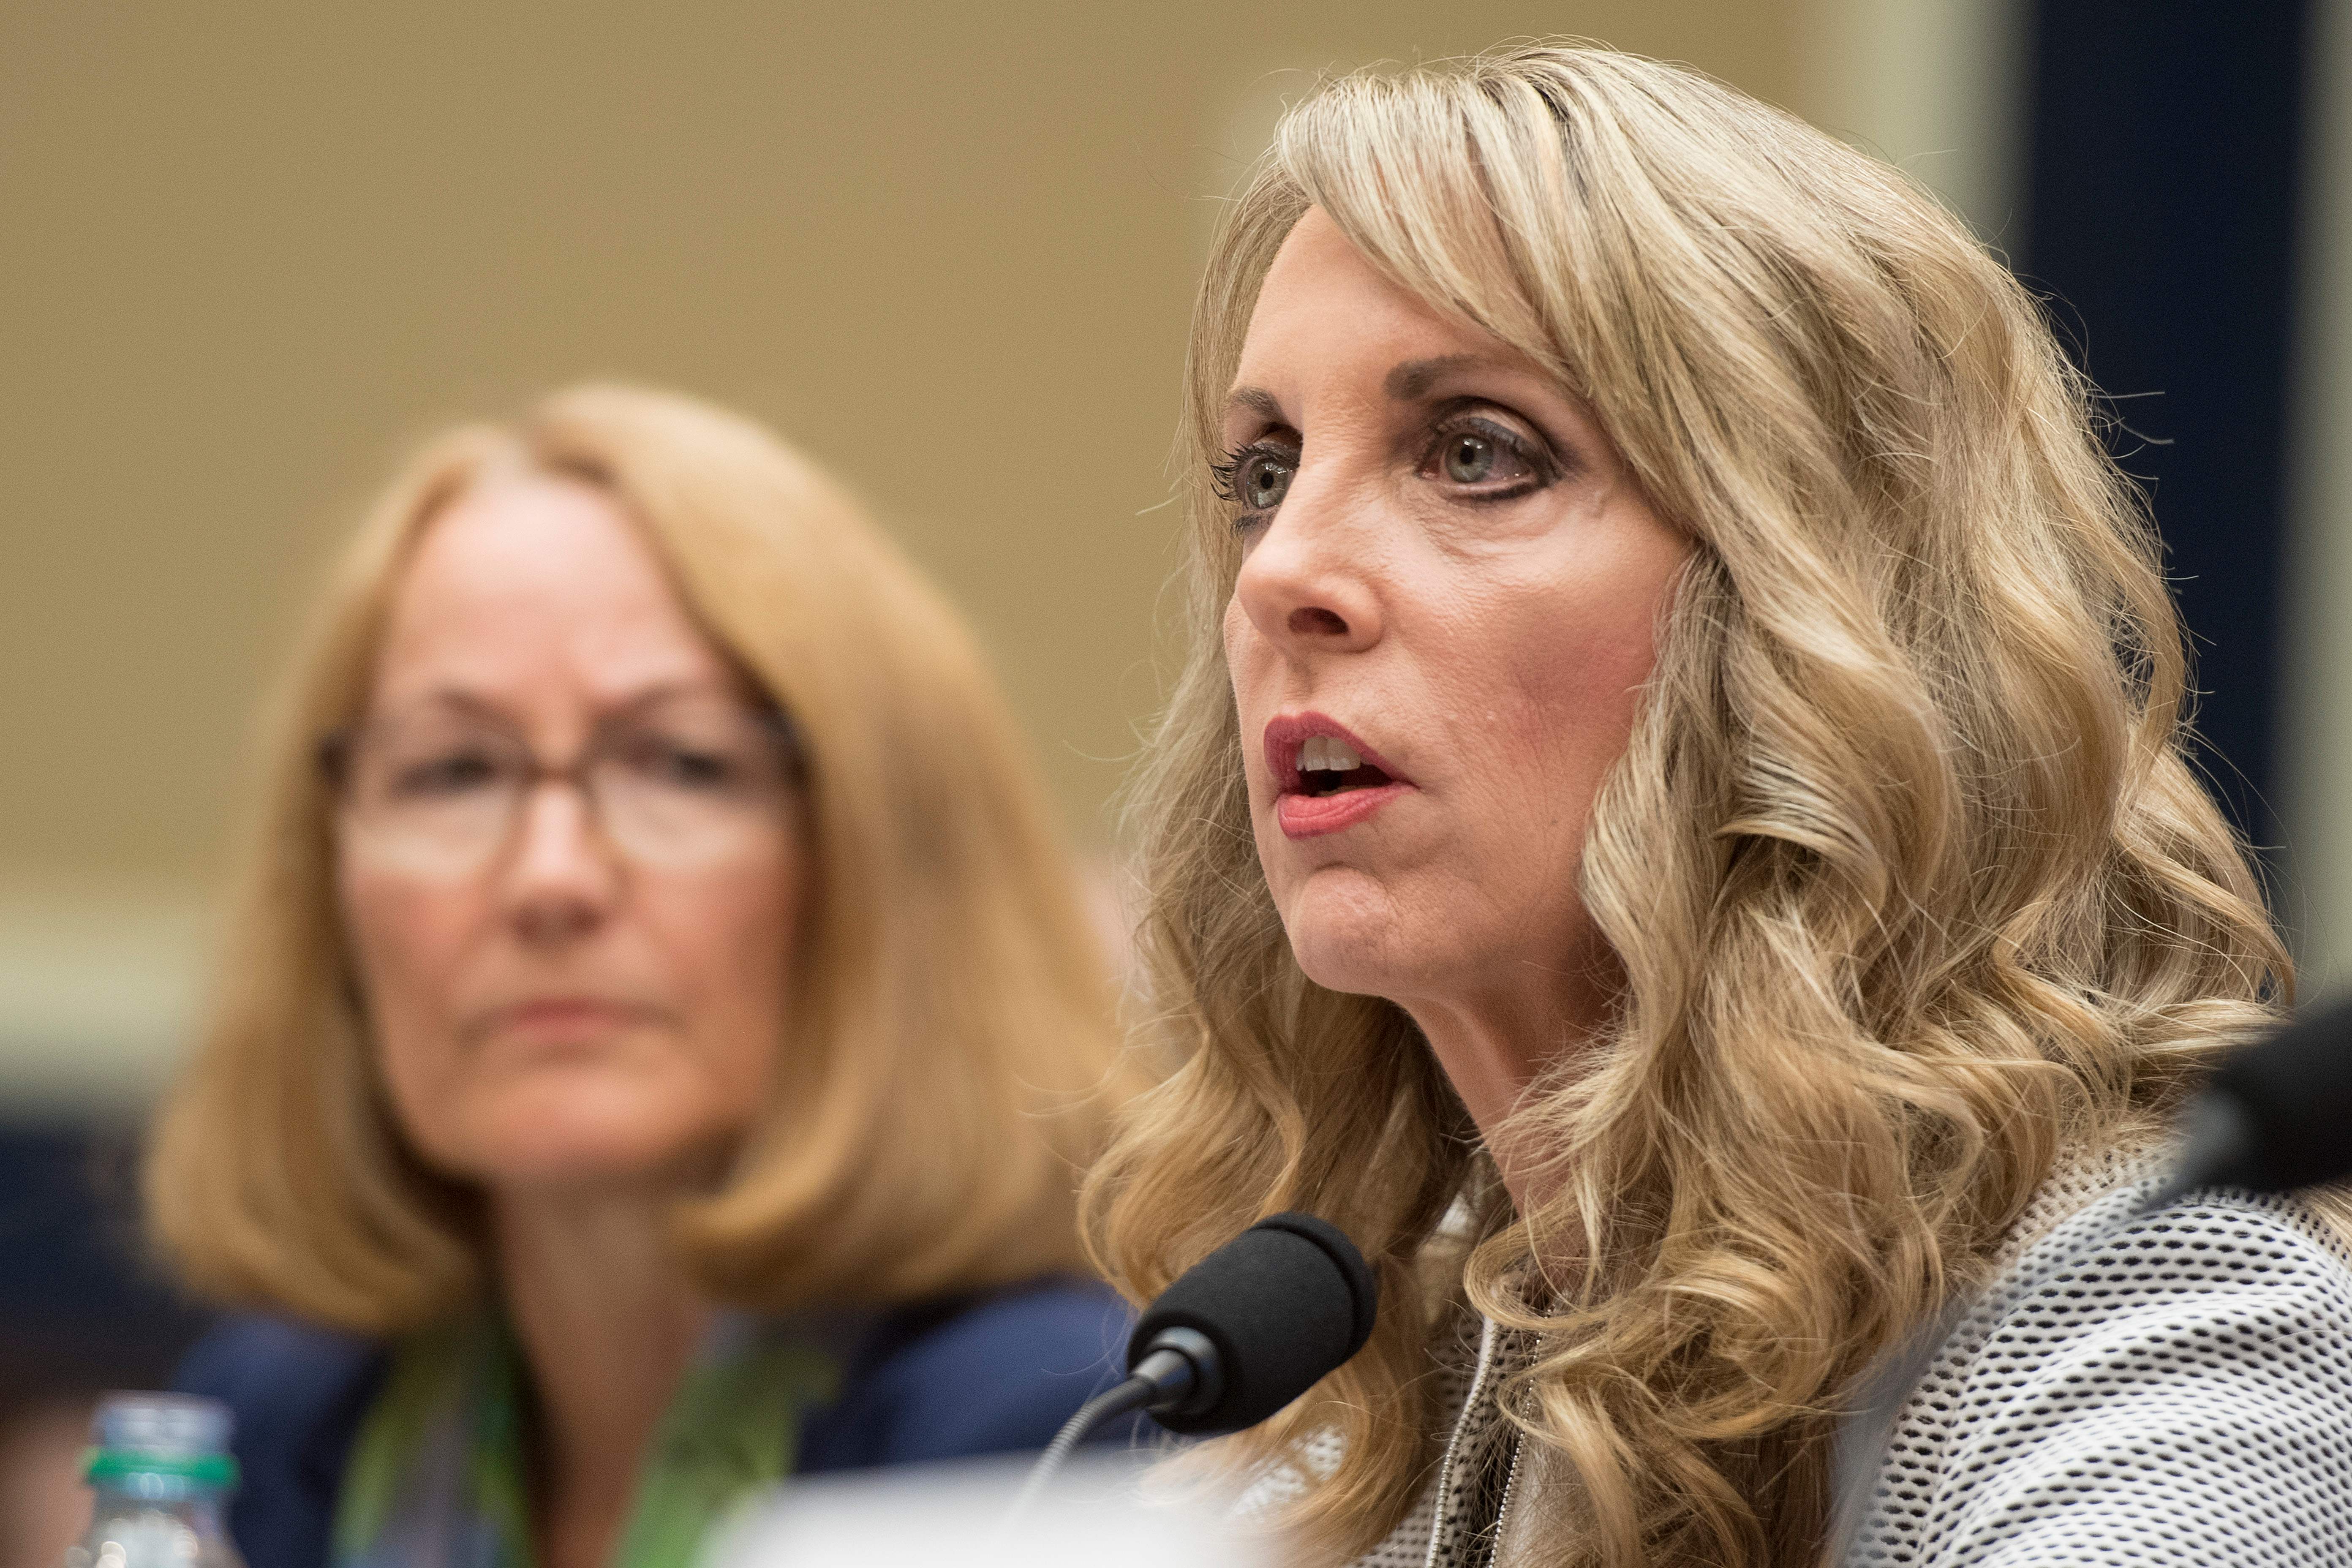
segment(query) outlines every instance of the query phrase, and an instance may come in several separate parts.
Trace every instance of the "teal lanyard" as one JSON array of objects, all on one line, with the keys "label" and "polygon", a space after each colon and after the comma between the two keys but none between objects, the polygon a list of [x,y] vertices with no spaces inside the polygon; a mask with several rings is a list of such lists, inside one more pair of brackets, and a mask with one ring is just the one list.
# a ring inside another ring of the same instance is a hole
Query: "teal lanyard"
[{"label": "teal lanyard", "polygon": [[[530,1406],[522,1356],[501,1319],[485,1314],[403,1341],[356,1437],[337,1506],[331,1558],[335,1568],[408,1568],[433,1562],[453,1568],[537,1568],[530,1519]],[[832,1356],[784,1332],[737,1319],[722,1324],[670,1402],[645,1457],[612,1568],[688,1568],[706,1532],[737,1502],[790,1475],[795,1458],[801,1412],[833,1396],[840,1373]]]}]

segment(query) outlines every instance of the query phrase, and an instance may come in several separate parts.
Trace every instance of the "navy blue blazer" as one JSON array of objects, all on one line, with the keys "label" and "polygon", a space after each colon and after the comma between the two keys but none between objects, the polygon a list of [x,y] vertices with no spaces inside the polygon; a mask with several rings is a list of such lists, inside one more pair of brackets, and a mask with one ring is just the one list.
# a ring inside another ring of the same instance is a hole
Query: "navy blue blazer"
[{"label": "navy blue blazer", "polygon": [[[1100,1284],[1054,1279],[999,1292],[896,1309],[878,1315],[856,1336],[836,1399],[803,1415],[795,1474],[814,1474],[1042,1448],[1085,1400],[1117,1381],[1129,1321],[1125,1304]],[[350,1449],[390,1360],[385,1345],[267,1316],[232,1316],[218,1324],[194,1346],[179,1371],[179,1389],[224,1400],[234,1409],[241,1486],[230,1507],[229,1530],[250,1568],[321,1568],[327,1559],[332,1517]]]}]

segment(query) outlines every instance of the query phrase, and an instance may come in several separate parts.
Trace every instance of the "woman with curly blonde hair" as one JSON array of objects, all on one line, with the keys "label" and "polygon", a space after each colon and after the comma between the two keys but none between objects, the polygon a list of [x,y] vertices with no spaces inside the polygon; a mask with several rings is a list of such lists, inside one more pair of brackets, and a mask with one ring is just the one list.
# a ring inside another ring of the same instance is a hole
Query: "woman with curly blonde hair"
[{"label": "woman with curly blonde hair", "polygon": [[[1296,108],[1224,221],[1196,308],[1187,405],[1192,652],[1137,790],[1154,1015],[1183,1060],[1092,1176],[1087,1213],[1097,1256],[1142,1297],[1259,1215],[1306,1208],[1348,1229],[1383,1276],[1381,1320],[1365,1351],[1230,1454],[1313,1556],[1378,1563],[1797,1564],[1825,1550],[1831,1429],[1865,1366],[2065,1216],[2159,1160],[2165,1118],[2222,1049],[2274,1021],[2291,978],[2242,849],[2185,763],[2182,637],[2137,497],[2101,448],[2090,395],[2023,289],[1955,220],[1894,171],[1694,73],[1598,49],[1537,45],[1444,66],[1339,79]],[[2346,1407],[2273,1395],[2283,1364],[2352,1388],[2352,1268],[2310,1206],[2209,1192],[2137,1227],[1945,1355],[1903,1417],[1892,1561],[2162,1562],[2183,1539],[2298,1562],[2352,1541],[2345,1492],[2317,1479],[2352,1460]],[[2290,1426],[2297,1457],[2257,1485],[2231,1457]]]}]

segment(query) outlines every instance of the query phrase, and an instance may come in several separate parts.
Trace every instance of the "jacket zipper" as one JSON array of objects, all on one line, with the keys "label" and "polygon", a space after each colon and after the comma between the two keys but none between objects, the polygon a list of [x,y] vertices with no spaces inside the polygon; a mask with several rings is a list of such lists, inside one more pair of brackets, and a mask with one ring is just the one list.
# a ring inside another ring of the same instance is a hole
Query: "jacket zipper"
[{"label": "jacket zipper", "polygon": [[1491,1568],[1502,1568],[1500,1553],[1505,1539],[1505,1528],[1515,1494],[1524,1452],[1525,1435],[1515,1431],[1511,1458],[1494,1527],[1493,1549],[1489,1558]]},{"label": "jacket zipper", "polygon": [[1492,1369],[1498,1335],[1496,1322],[1484,1317],[1478,1357],[1469,1388],[1441,1461],[1440,1472],[1433,1513],[1433,1532],[1423,1568],[1438,1568],[1437,1553],[1444,1536],[1447,1507],[1454,1479],[1454,1466],[1464,1430],[1477,1405]]}]

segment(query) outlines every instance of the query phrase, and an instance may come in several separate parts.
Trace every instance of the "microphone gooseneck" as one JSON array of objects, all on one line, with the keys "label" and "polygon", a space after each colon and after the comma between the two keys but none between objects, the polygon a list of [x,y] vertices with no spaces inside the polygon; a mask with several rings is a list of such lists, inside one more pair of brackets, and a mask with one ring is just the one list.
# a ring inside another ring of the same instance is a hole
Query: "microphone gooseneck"
[{"label": "microphone gooseneck", "polygon": [[1205,1258],[1168,1287],[1145,1312],[1129,1339],[1127,1379],[1081,1406],[1040,1456],[1003,1523],[1015,1523],[1080,1442],[1109,1421],[1141,1409],[1170,1431],[1199,1436],[1236,1432],[1272,1415],[1354,1355],[1370,1336],[1377,1313],[1377,1278],[1346,1235],[1326,1222],[1304,1214],[1282,1213],[1263,1219]]}]

